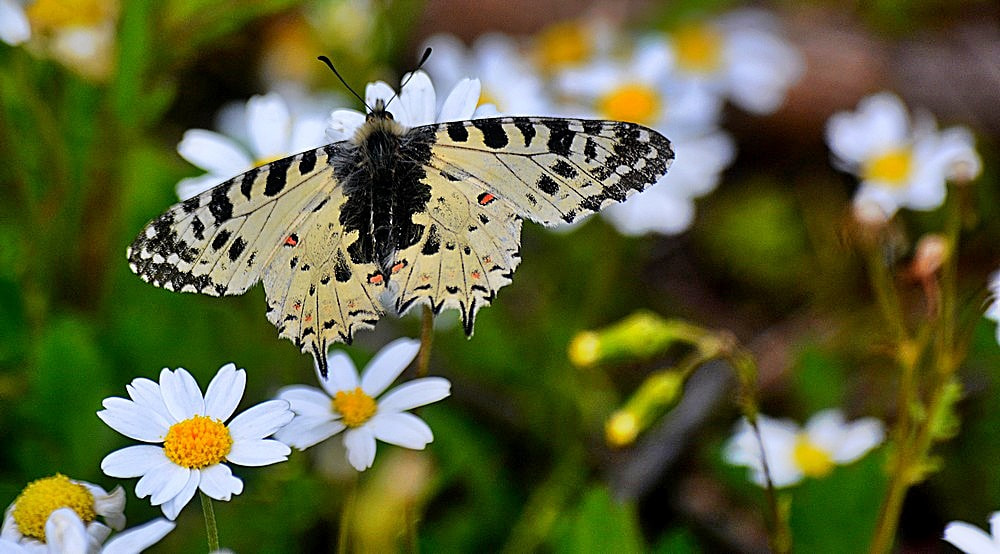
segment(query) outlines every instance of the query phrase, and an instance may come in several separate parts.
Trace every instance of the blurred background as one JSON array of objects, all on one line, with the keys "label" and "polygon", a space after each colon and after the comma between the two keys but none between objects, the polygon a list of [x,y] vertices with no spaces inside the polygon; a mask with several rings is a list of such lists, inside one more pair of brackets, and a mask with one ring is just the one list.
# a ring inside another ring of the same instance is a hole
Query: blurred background
[{"label": "blurred background", "polygon": [[[861,2],[600,1],[319,0],[3,1],[21,8],[30,24],[30,38],[0,43],[0,505],[12,501],[28,481],[58,472],[110,488],[117,483],[98,469],[104,455],[128,443],[94,416],[107,396],[124,396],[124,385],[139,375],[154,378],[162,367],[185,367],[205,386],[218,367],[232,361],[249,372],[244,407],[271,397],[281,385],[314,382],[313,364],[267,322],[261,286],[240,297],[214,298],[168,292],[143,283],[127,269],[124,250],[144,224],[178,200],[177,184],[210,175],[177,153],[188,129],[213,129],[242,146],[253,163],[267,161],[255,139],[248,98],[269,93],[282,95],[288,125],[337,108],[362,109],[315,56],[328,55],[355,90],[379,78],[396,87],[428,43],[437,49],[427,66],[442,101],[457,77],[480,77],[484,95],[502,114],[599,115],[615,111],[599,101],[630,72],[642,80],[633,52],[710,22],[723,35],[748,25],[778,40],[774,106],[747,103],[737,88],[707,108],[665,98],[663,111],[679,110],[660,127],[679,149],[673,172],[696,174],[657,223],[630,228],[628,212],[555,231],[526,223],[515,280],[479,315],[473,339],[466,340],[454,312],[437,317],[430,372],[452,380],[452,398],[421,410],[436,436],[427,451],[416,453],[380,444],[375,466],[360,476],[355,541],[374,550],[402,548],[403,514],[417,510],[421,551],[760,551],[766,549],[762,493],[742,468],[725,465],[719,452],[739,416],[731,370],[718,362],[692,376],[680,406],[654,421],[630,446],[610,446],[604,424],[653,371],[673,366],[684,350],[578,369],[567,358],[568,344],[580,331],[606,327],[641,309],[735,334],[759,359],[762,412],[802,422],[822,408],[841,407],[849,417],[873,416],[892,423],[896,371],[863,265],[852,243],[851,201],[858,179],[835,169],[823,136],[827,119],[872,93],[888,90],[935,115],[942,126],[965,125],[973,131],[985,170],[970,187],[959,258],[961,321],[968,343],[959,436],[939,448],[941,469],[907,496],[899,536],[902,551],[945,551],[939,535],[946,521],[961,519],[983,525],[1000,500],[1000,354],[993,322],[983,319],[988,278],[1000,261],[1000,234],[997,139],[1000,134],[1000,9],[995,2],[921,0]],[[235,469],[246,482],[245,493],[216,507],[222,544],[237,552],[334,551],[344,494],[355,477],[336,438],[274,467]],[[790,522],[801,552],[864,550],[884,491],[885,447],[861,461],[795,487]],[[885,256],[905,268],[921,235],[941,228],[940,211],[903,212],[890,222],[897,246]],[[347,352],[361,365],[393,338],[419,335],[420,317],[384,317],[374,331],[359,333]],[[203,549],[201,514],[191,505],[178,518],[180,529],[151,550],[155,553]],[[129,521],[141,523],[159,514],[127,484]],[[914,313],[920,311],[921,284],[902,275],[898,283]],[[707,149],[684,170],[686,140],[709,139]],[[706,121],[674,125],[703,109]]]}]

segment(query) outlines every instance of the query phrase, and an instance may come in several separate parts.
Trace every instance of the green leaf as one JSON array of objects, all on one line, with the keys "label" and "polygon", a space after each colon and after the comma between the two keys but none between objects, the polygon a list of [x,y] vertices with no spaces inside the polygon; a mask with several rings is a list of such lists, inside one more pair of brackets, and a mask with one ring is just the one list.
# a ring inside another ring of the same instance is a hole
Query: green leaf
[{"label": "green leaf", "polygon": [[606,552],[625,553],[646,551],[639,526],[635,506],[613,500],[607,488],[603,486],[595,486],[586,492],[575,512],[569,516],[569,523],[562,537],[557,540],[556,551],[562,553],[593,552]]}]

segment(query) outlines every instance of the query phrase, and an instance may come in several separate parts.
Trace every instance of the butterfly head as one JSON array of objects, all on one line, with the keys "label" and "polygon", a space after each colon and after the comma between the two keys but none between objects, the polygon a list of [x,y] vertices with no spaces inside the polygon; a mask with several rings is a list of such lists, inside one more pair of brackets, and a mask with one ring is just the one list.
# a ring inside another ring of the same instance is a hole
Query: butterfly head
[{"label": "butterfly head", "polygon": [[374,120],[388,120],[390,121],[395,120],[393,114],[386,109],[387,105],[384,99],[377,98],[374,106],[366,117],[366,122],[370,122]]}]

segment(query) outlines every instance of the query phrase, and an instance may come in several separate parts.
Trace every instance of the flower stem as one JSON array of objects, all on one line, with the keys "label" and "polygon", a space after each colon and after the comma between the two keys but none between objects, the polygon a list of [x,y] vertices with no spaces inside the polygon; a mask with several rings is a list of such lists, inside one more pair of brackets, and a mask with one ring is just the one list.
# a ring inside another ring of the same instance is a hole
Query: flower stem
[{"label": "flower stem", "polygon": [[205,521],[208,546],[208,551],[213,552],[220,549],[217,525],[213,505],[211,499],[204,492],[200,492],[201,503]]},{"label": "flower stem", "polygon": [[341,510],[341,515],[339,523],[337,546],[337,552],[343,554],[348,552],[350,531],[354,515],[355,500],[357,495],[358,481],[356,476],[351,482],[346,493]]},{"label": "flower stem", "polygon": [[433,339],[433,313],[428,305],[424,305],[422,315],[421,338],[421,345],[418,357],[416,372],[416,378],[425,377],[429,371],[430,356]]}]

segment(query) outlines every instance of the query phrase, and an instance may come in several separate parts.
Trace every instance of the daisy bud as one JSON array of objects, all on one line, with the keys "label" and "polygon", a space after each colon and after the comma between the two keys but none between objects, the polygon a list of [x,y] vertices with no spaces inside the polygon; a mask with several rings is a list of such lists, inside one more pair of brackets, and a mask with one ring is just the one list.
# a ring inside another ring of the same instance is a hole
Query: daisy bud
[{"label": "daisy bud", "polygon": [[941,266],[947,259],[950,253],[950,249],[946,240],[943,236],[936,234],[929,234],[921,238],[917,245],[915,255],[911,266],[911,270],[914,277],[920,280],[925,280],[929,279],[939,270]]},{"label": "daisy bud", "polygon": [[618,447],[629,445],[645,430],[676,405],[681,397],[688,372],[674,371],[661,371],[649,376],[621,409],[612,414],[605,426],[605,436],[608,443],[613,446]]}]

